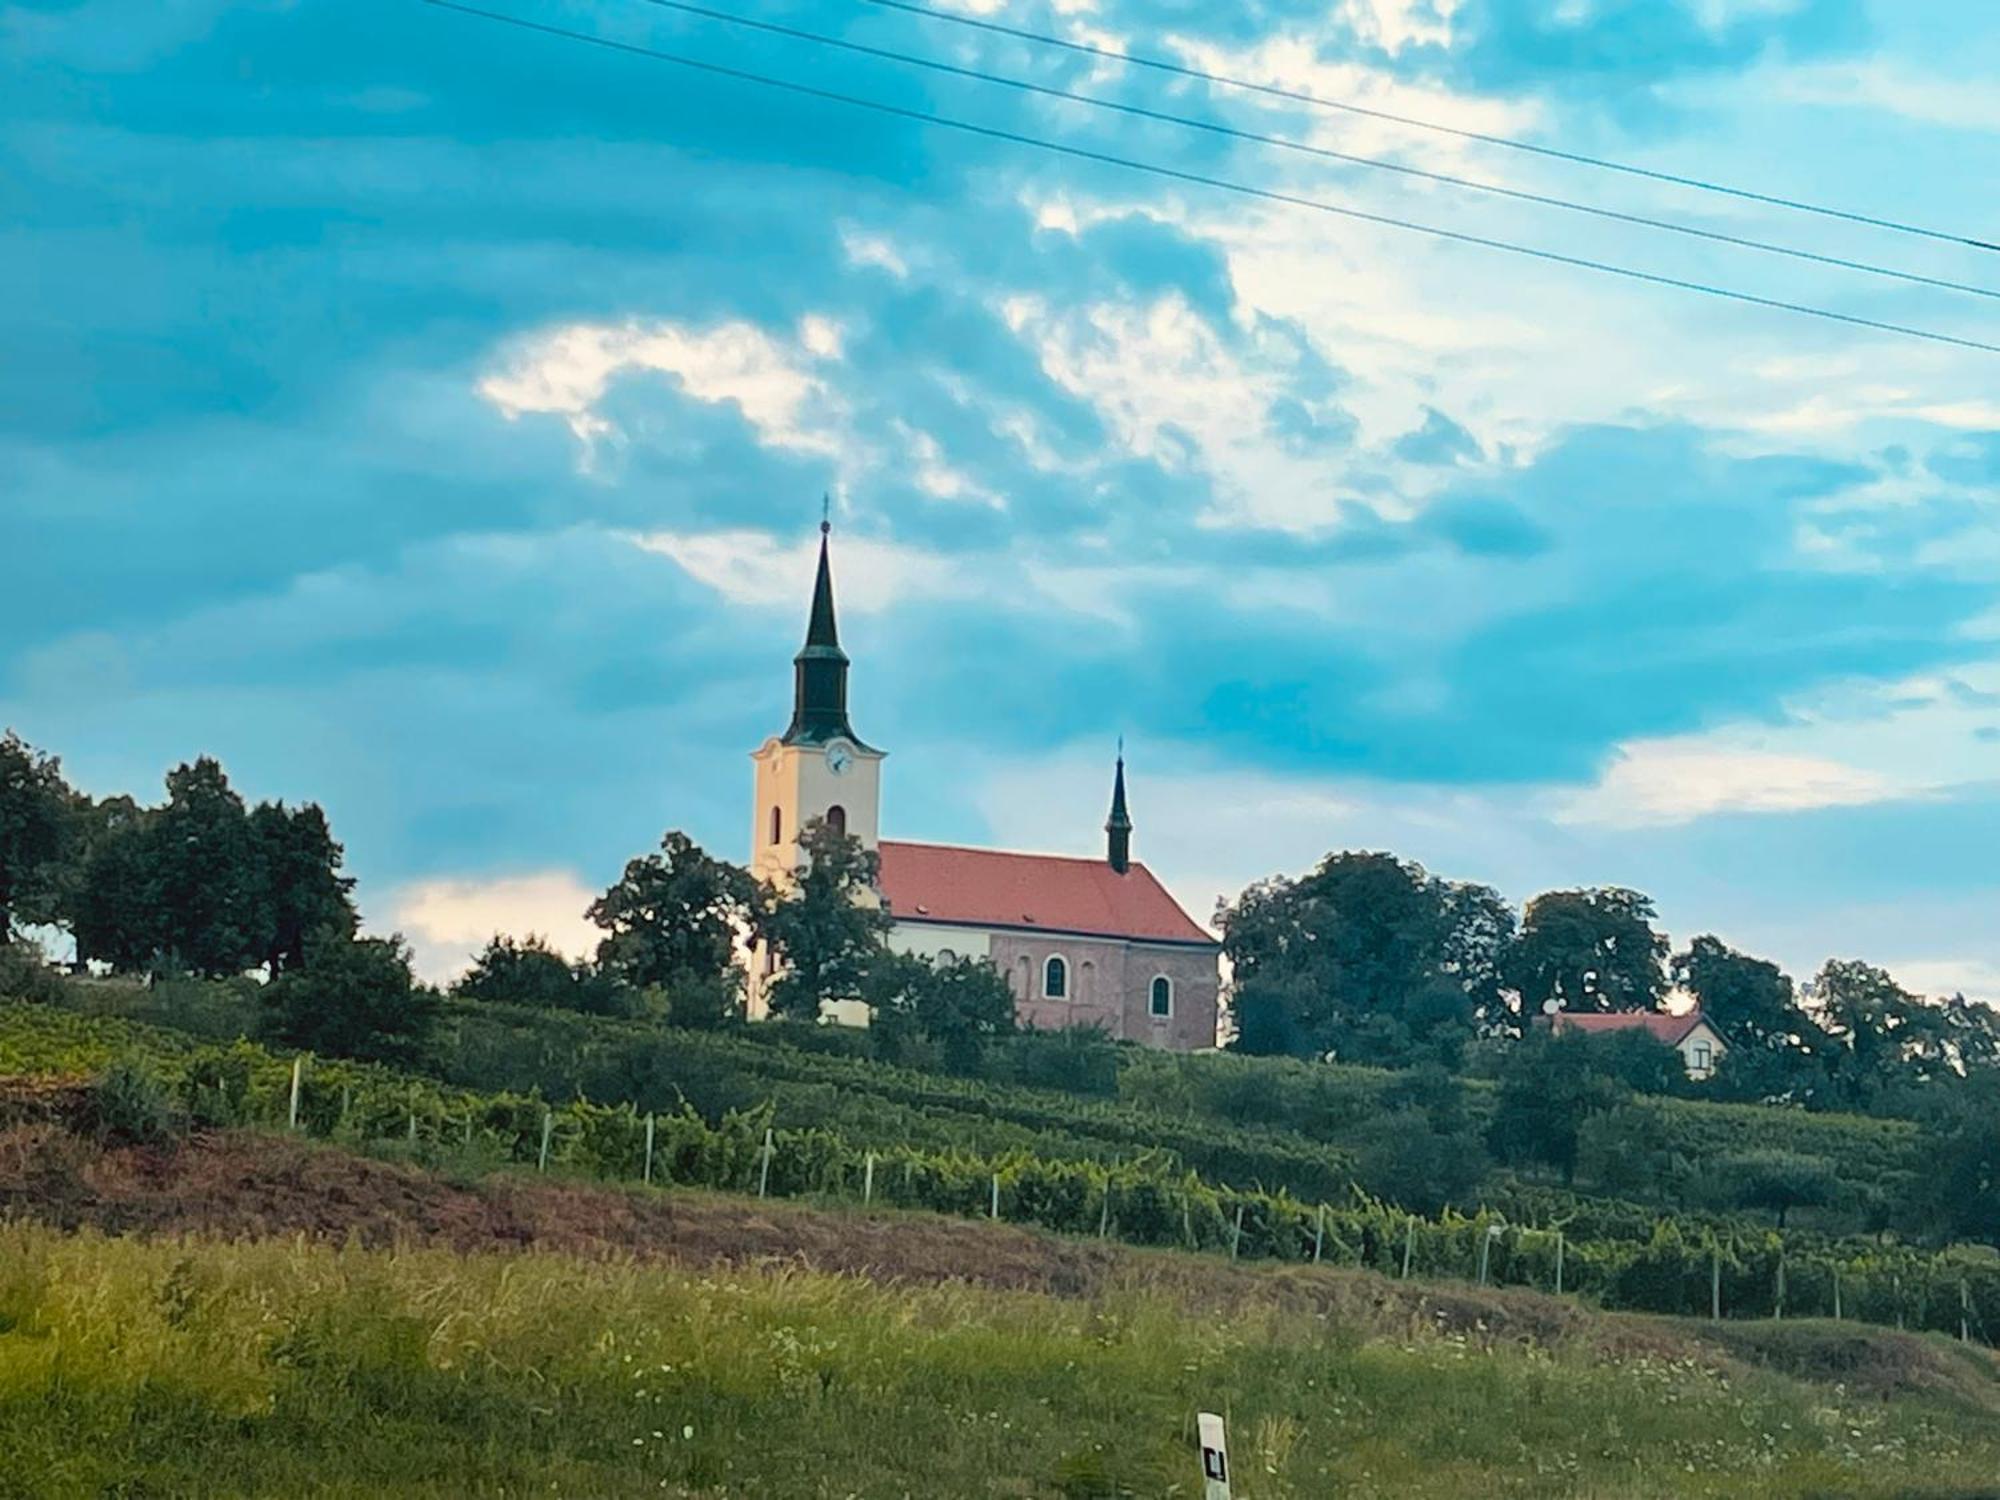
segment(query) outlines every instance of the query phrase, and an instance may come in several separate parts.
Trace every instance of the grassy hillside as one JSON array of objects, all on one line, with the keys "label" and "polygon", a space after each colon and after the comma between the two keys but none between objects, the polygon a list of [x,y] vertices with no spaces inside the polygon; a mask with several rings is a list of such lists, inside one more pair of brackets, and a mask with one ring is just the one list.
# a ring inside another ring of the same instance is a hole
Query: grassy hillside
[{"label": "grassy hillside", "polygon": [[1241,1267],[920,1217],[868,1216],[512,1180],[461,1186],[303,1143],[223,1134],[171,1153],[105,1152],[22,1123],[0,1131],[0,1182],[11,1208],[174,1231],[211,1223],[231,1237],[115,1238],[18,1222],[0,1226],[0,1493],[41,1496],[290,1494],[875,1497],[1149,1497],[1197,1493],[1192,1414],[1213,1407],[1229,1414],[1239,1500],[1351,1497],[1865,1497],[1973,1500],[2000,1470],[2000,1370],[1984,1352],[1852,1325],[1698,1325],[1592,1314],[1528,1293],[1423,1290],[1355,1271]]}]

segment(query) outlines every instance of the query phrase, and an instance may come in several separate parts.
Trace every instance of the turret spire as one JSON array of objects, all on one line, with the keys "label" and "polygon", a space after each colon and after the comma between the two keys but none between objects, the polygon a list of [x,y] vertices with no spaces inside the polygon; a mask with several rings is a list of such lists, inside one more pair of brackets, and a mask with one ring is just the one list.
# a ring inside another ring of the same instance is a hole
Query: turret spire
[{"label": "turret spire", "polygon": [[795,658],[795,711],[784,742],[819,744],[836,737],[856,738],[847,718],[846,694],[849,659],[839,645],[830,562],[830,499],[824,499],[817,570],[805,643]]},{"label": "turret spire", "polygon": [[1127,807],[1121,735],[1119,745],[1110,813],[1105,828],[1107,835],[1107,859],[1112,869],[1122,875],[1129,871],[1132,824]]}]

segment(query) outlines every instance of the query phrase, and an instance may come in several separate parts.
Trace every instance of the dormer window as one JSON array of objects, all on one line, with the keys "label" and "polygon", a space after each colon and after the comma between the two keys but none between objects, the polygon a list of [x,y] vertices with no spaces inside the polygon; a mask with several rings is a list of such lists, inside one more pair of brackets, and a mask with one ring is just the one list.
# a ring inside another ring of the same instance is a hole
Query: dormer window
[{"label": "dormer window", "polygon": [[1059,955],[1052,955],[1046,961],[1044,968],[1043,997],[1049,999],[1065,999],[1068,992],[1068,965],[1065,959]]}]

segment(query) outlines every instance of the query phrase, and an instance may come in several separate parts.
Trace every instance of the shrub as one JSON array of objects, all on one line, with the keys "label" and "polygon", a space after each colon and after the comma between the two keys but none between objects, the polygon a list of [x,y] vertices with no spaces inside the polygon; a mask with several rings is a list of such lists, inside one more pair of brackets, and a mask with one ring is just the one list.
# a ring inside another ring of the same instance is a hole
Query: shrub
[{"label": "shrub", "polygon": [[91,1125],[96,1133],[107,1140],[136,1145],[161,1145],[174,1138],[184,1122],[170,1087],[157,1072],[142,1062],[123,1058],[106,1069],[93,1088],[91,1098]]}]

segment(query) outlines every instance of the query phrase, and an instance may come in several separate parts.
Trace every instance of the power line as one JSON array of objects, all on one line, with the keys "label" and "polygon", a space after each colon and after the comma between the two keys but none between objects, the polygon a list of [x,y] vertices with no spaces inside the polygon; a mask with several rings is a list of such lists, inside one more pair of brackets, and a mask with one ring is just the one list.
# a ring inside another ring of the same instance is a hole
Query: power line
[{"label": "power line", "polygon": [[458,0],[422,0],[435,7],[545,35],[554,36],[744,82],[1079,159],[1378,225],[1652,284],[1951,346],[2000,354],[2000,345],[1787,301],[1398,218],[1050,140],[780,78],[473,6]]},{"label": "power line", "polygon": [[644,0],[657,7],[953,76],[1271,147],[1613,221],[1891,279],[1999,300],[2000,290],[1731,234],[1374,158],[1073,91],[720,10],[686,0]]},{"label": "power line", "polygon": [[1106,60],[1447,135],[1575,164],[1988,251],[2000,251],[2000,245],[1956,232],[1941,231],[1894,220],[1620,162],[1356,104],[1352,102],[1223,75],[1160,58],[1132,54],[972,16],[939,10],[910,0],[860,0],[866,3]]}]

